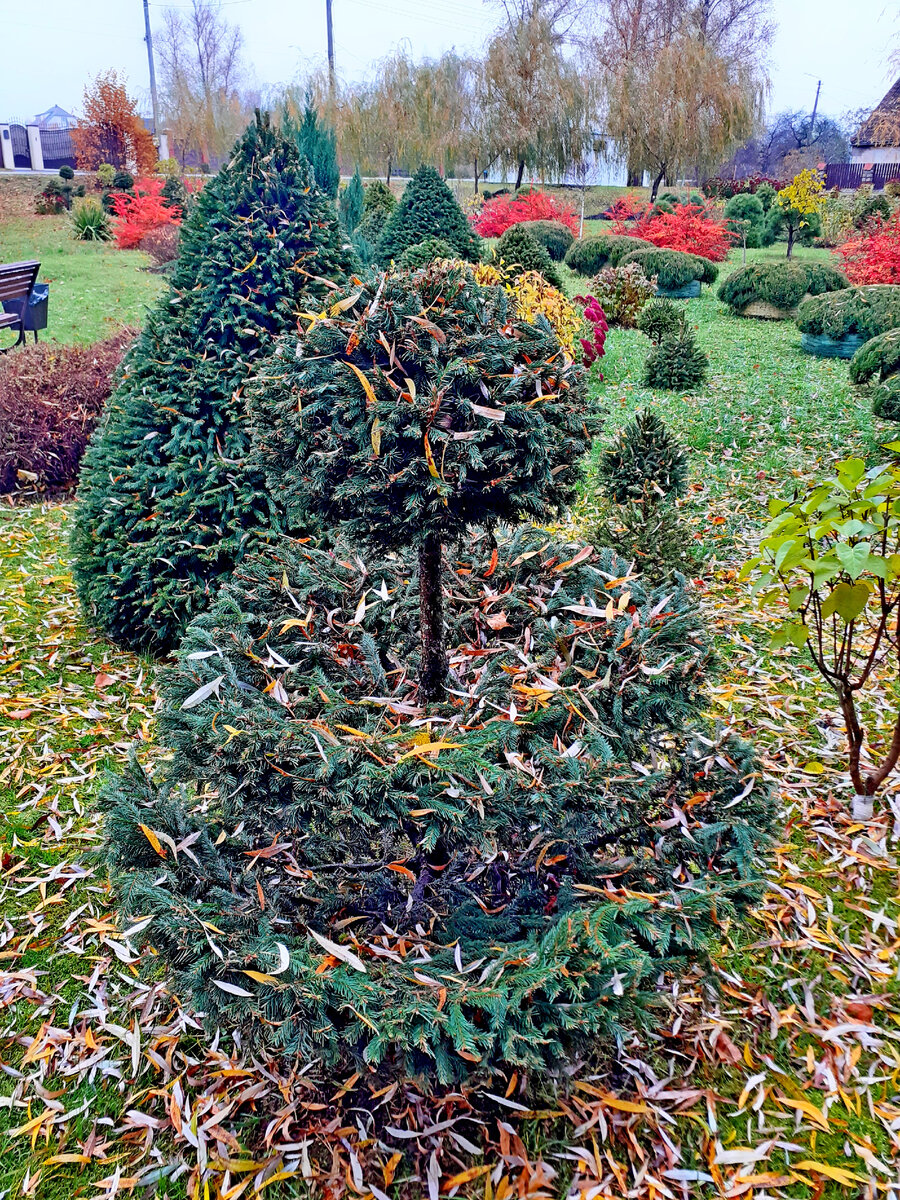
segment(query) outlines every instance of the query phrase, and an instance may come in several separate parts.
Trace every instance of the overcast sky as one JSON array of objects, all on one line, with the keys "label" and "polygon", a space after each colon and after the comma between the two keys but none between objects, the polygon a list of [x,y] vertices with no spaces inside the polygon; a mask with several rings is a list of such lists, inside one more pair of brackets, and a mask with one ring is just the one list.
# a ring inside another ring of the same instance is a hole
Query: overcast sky
[{"label": "overcast sky", "polygon": [[[143,0],[0,0],[0,121],[28,118],[54,104],[78,112],[85,80],[113,66],[126,74],[131,91],[142,100],[147,96],[147,61],[143,38]],[[818,78],[822,80],[820,112],[836,116],[850,109],[875,105],[889,85],[885,60],[888,48],[900,32],[897,0],[790,0],[772,0],[779,31],[771,56],[772,110],[811,108]],[[415,57],[438,55],[444,49],[473,50],[481,46],[496,20],[496,12],[481,0],[333,0],[338,72],[350,78],[364,77],[368,65],[405,40]],[[259,86],[276,85],[293,81],[303,66],[325,56],[325,0],[223,0],[222,13],[244,31],[247,57]],[[150,4],[151,23],[160,24],[164,9],[188,7],[188,0]]]}]

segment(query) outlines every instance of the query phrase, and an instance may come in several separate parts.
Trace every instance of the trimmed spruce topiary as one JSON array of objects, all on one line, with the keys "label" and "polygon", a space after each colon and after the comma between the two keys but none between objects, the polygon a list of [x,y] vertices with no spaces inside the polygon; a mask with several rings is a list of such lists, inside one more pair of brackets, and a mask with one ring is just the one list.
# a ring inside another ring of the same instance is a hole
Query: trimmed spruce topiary
[{"label": "trimmed spruce topiary", "polygon": [[536,220],[522,223],[531,237],[546,249],[551,258],[555,262],[563,261],[567,252],[574,242],[575,238],[568,226],[560,221],[546,220]]},{"label": "trimmed spruce topiary", "polygon": [[664,335],[677,332],[683,327],[685,319],[683,310],[671,300],[663,299],[658,299],[650,302],[640,313],[637,320],[637,328],[648,336],[652,342],[659,342]]},{"label": "trimmed spruce topiary", "polygon": [[664,335],[659,342],[652,346],[645,365],[644,380],[645,385],[654,388],[672,390],[690,390],[703,384],[708,377],[709,367],[708,357],[698,345],[693,331],[685,325],[680,331]]},{"label": "trimmed spruce topiary", "polygon": [[784,316],[789,316],[805,295],[840,290],[850,286],[842,273],[824,264],[802,264],[794,261],[749,264],[731,273],[719,287],[718,296],[734,313],[740,313],[750,304],[767,305]]},{"label": "trimmed spruce topiary", "polygon": [[319,311],[330,295],[328,280],[343,282],[356,263],[345,250],[333,205],[314,185],[295,145],[272,127],[268,117],[258,117],[239,142],[231,159],[201,191],[181,229],[180,253],[169,288],[149,314],[145,327],[126,358],[121,379],[111,398],[83,463],[72,543],[74,573],[86,618],[122,644],[162,652],[173,645],[191,618],[206,607],[219,582],[276,517],[260,474],[245,463],[251,436],[245,417],[245,387],[279,334],[296,327],[300,311]]},{"label": "trimmed spruce topiary", "polygon": [[408,183],[400,201],[390,216],[382,234],[378,247],[379,259],[386,265],[399,258],[403,251],[429,237],[439,237],[451,244],[457,257],[477,263],[481,255],[481,243],[449,188],[435,168],[422,164]]},{"label": "trimmed spruce topiary", "polygon": [[428,238],[404,251],[397,262],[400,267],[408,269],[417,269],[426,266],[435,260],[453,259],[455,255],[454,247],[448,242],[441,238]]},{"label": "trimmed spruce topiary", "polygon": [[631,262],[637,262],[647,276],[656,276],[658,287],[661,291],[677,291],[694,282],[711,284],[715,281],[718,271],[716,264],[702,257],[675,250],[647,247],[626,253],[620,260],[623,266]]},{"label": "trimmed spruce topiary", "polygon": [[725,215],[730,230],[738,235],[739,240],[749,248],[756,248],[760,246],[765,226],[765,210],[761,200],[755,193],[737,193],[726,202]]},{"label": "trimmed spruce topiary", "polygon": [[619,235],[603,235],[598,237],[576,240],[566,253],[564,261],[576,273],[587,276],[593,276],[607,266],[617,266],[625,255],[635,250],[651,248],[651,244],[643,239]]},{"label": "trimmed spruce topiary", "polygon": [[860,287],[850,287],[834,293],[815,296],[804,301],[799,307],[796,322],[801,332],[838,339],[854,334],[869,340],[900,326],[900,285],[871,285]]},{"label": "trimmed spruce topiary", "polygon": [[855,352],[850,364],[850,380],[858,385],[872,384],[872,408],[875,415],[885,420],[900,421],[900,327],[896,327],[870,339]]},{"label": "trimmed spruce topiary", "polygon": [[[161,728],[175,758],[152,782],[136,767],[105,792],[106,850],[123,920],[142,919],[134,938],[153,947],[209,1027],[237,1031],[252,1050],[385,1074],[429,1074],[444,1082],[516,1067],[561,1075],[568,1060],[606,1038],[657,1019],[659,972],[683,969],[721,938],[721,924],[758,896],[756,858],[772,820],[772,804],[749,746],[700,725],[706,648],[695,601],[677,582],[655,591],[628,574],[628,562],[527,527],[510,536],[471,538],[446,564],[444,577],[454,702],[424,707],[413,686],[418,589],[410,556],[370,557],[355,546],[331,554],[295,542],[243,563],[211,612],[196,622],[161,686]],[[584,704],[585,680],[604,679]]]},{"label": "trimmed spruce topiary", "polygon": [[559,273],[546,249],[531,237],[525,224],[511,225],[499,239],[493,251],[493,260],[500,267],[505,275],[512,278],[528,271],[538,271],[554,287],[562,291],[562,281]]}]

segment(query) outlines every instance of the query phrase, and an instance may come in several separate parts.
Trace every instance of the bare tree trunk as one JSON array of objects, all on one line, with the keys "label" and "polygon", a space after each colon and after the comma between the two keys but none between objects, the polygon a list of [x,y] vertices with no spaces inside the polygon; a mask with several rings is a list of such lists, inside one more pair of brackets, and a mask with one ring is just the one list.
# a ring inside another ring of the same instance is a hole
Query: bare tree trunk
[{"label": "bare tree trunk", "polygon": [[789,222],[788,227],[787,251],[786,258],[792,258],[792,253],[794,241],[794,229],[793,224]]},{"label": "bare tree trunk", "polygon": [[655,178],[652,186],[650,200],[651,204],[655,202],[659,187],[665,177],[665,169],[663,167]]},{"label": "bare tree trunk", "polygon": [[388,188],[390,185],[392,165],[392,160],[390,156],[388,156],[387,163],[387,176],[386,181]]},{"label": "bare tree trunk", "polygon": [[474,188],[476,197],[480,194],[479,183],[478,160],[476,155],[473,162],[474,176]]},{"label": "bare tree trunk", "polygon": [[419,552],[419,577],[421,645],[420,688],[422,699],[431,701],[444,699],[447,669],[444,635],[442,584],[442,549],[439,537],[433,533],[426,533]]},{"label": "bare tree trunk", "polygon": [[524,158],[519,162],[515,188],[517,190],[521,187],[525,165]]}]

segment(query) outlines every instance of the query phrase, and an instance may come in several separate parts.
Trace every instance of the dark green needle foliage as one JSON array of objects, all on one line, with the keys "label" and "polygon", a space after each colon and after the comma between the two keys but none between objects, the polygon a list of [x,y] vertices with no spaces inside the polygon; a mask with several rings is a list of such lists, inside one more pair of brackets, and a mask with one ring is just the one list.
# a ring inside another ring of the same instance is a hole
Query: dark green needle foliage
[{"label": "dark green needle foliage", "polygon": [[858,385],[870,385],[873,411],[875,415],[885,420],[900,421],[900,326],[870,339],[857,350],[850,363],[850,380]]},{"label": "dark green needle foliage", "polygon": [[725,207],[725,216],[730,230],[738,235],[739,243],[743,243],[748,248],[759,248],[766,223],[764,207],[759,197],[752,193],[738,193],[728,200]]},{"label": "dark green needle foliage", "polygon": [[658,343],[664,335],[679,332],[685,323],[685,315],[683,309],[671,300],[665,299],[659,299],[650,302],[640,313],[637,320],[637,328],[648,336],[652,342]]},{"label": "dark green needle foliage", "polygon": [[270,528],[276,515],[259,473],[245,464],[251,438],[245,416],[245,385],[280,334],[297,326],[299,312],[320,309],[331,293],[327,280],[343,283],[355,264],[344,248],[333,206],[313,184],[295,145],[272,127],[267,117],[258,117],[237,145],[232,158],[203,189],[181,229],[181,253],[168,290],[150,312],[144,329],[130,352],[83,465],[72,541],[75,578],[86,618],[122,644],[161,652],[169,648],[259,533]]},{"label": "dark green needle foliage", "polygon": [[841,272],[825,263],[802,264],[795,262],[784,261],[756,263],[739,268],[726,277],[718,289],[719,298],[736,314],[752,303],[767,303],[778,309],[789,311],[797,306],[805,295],[820,295],[849,287],[848,280]]},{"label": "dark green needle foliage", "polygon": [[364,191],[361,178],[357,167],[349,183],[340,193],[339,206],[342,225],[348,234],[352,234],[358,226],[363,216],[364,202]]},{"label": "dark green needle foliage", "polygon": [[387,221],[378,246],[379,259],[385,265],[399,258],[403,251],[429,237],[441,238],[451,244],[457,257],[473,262],[478,262],[481,254],[481,244],[450,189],[434,167],[421,165],[408,183],[401,199]]},{"label": "dark green needle foliage", "polygon": [[[796,322],[801,332],[816,335],[824,335],[838,339],[851,334],[872,339],[900,326],[900,285],[871,285],[860,287],[847,287],[829,294],[817,295],[803,301],[798,310]],[[859,362],[868,361],[871,355],[869,351]],[[864,344],[858,353],[866,349]]]},{"label": "dark green needle foliage", "polygon": [[702,257],[675,250],[647,247],[626,253],[620,260],[621,266],[635,261],[647,276],[656,276],[659,289],[673,291],[683,288],[688,284],[696,281],[709,284],[715,282],[718,271],[716,264]]},{"label": "dark green needle foliage", "polygon": [[574,242],[574,236],[569,228],[562,221],[546,220],[536,220],[523,223],[527,231],[533,239],[546,248],[551,258],[555,262],[563,261],[567,252]]},{"label": "dark green needle foliage", "polygon": [[455,255],[454,247],[442,238],[433,237],[426,239],[420,243],[410,247],[401,254],[397,264],[401,267],[411,269],[416,269],[424,267],[437,260],[453,259]]},{"label": "dark green needle foliage", "polygon": [[397,206],[397,199],[388,185],[379,178],[364,186],[364,216],[368,216],[377,211],[384,212],[389,216]]},{"label": "dark green needle foliage", "polygon": [[593,276],[607,266],[618,266],[625,255],[633,251],[653,248],[646,240],[622,235],[603,235],[598,237],[587,238],[575,241],[566,253],[564,261],[576,273],[587,276]]},{"label": "dark green needle foliage", "polygon": [[493,260],[509,278],[513,278],[527,271],[538,271],[552,286],[562,290],[562,282],[559,272],[546,248],[534,239],[528,231],[526,224],[518,223],[507,229],[498,240],[493,252]]},{"label": "dark green needle foliage", "polygon": [[174,974],[173,986],[218,1029],[237,1030],[256,1051],[322,1059],[327,1067],[414,1072],[448,1081],[506,1066],[557,1072],[573,1054],[653,1020],[658,973],[699,959],[724,922],[756,895],[755,858],[773,814],[749,747],[705,728],[706,741],[692,737],[708,653],[695,606],[679,585],[649,591],[609,550],[596,554],[530,527],[471,538],[444,565],[452,695],[425,709],[416,693],[418,588],[414,555],[369,556],[350,546],[331,554],[294,542],[242,563],[212,610],[192,625],[174,668],[162,679],[162,728],[175,756],[155,781],[135,767],[105,793],[107,852],[124,919],[154,917],[136,937],[154,946]]},{"label": "dark green needle foliage", "polygon": [[601,500],[600,520],[588,533],[594,544],[610,545],[634,564],[636,570],[653,583],[663,582],[675,571],[687,574],[697,566],[698,553],[683,525],[675,501],[687,491],[688,465],[686,451],[671,435],[662,419],[650,408],[639,411],[601,454],[597,469],[597,485]]},{"label": "dark green needle foliage", "polygon": [[652,345],[645,364],[644,383],[649,387],[670,390],[691,390],[703,384],[708,377],[709,365],[708,357],[698,344],[693,330],[686,323],[680,330],[664,335],[659,342]]},{"label": "dark green needle foliage", "polygon": [[320,191],[333,200],[337,198],[340,181],[340,170],[337,155],[336,132],[322,120],[308,97],[303,114],[299,121],[291,112],[286,110],[282,116],[282,125],[285,135],[294,141],[301,155],[310,164],[315,182]]}]

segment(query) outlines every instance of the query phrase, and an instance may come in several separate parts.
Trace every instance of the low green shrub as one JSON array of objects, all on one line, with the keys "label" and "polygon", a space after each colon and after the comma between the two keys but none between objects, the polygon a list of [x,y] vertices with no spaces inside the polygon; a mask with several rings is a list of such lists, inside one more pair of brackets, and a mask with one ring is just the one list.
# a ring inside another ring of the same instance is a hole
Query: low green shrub
[{"label": "low green shrub", "polygon": [[685,326],[682,330],[663,336],[660,341],[652,346],[645,365],[644,382],[646,386],[665,390],[690,390],[703,384],[708,377],[709,367],[708,357],[698,345],[693,331]]},{"label": "low green shrub", "polygon": [[[900,285],[869,285],[811,297],[803,302],[798,309],[796,323],[801,332],[816,335],[823,335],[837,339],[853,334],[870,339],[900,326]],[[865,350],[863,345],[856,355]]]},{"label": "low green shrub", "polygon": [[379,178],[364,186],[363,217],[377,211],[390,215],[397,206],[398,201],[388,185]]},{"label": "low green shrub", "polygon": [[[760,246],[765,223],[765,210],[759,196],[753,193],[738,193],[726,202],[725,211],[729,229],[743,239],[748,248],[755,248]],[[748,223],[744,227],[743,222]]]},{"label": "low green shrub", "polygon": [[503,270],[504,274],[513,277],[531,270],[538,271],[553,287],[562,290],[563,284],[558,270],[545,247],[534,240],[528,231],[526,224],[519,223],[509,227],[499,239],[493,250],[493,260]]},{"label": "low green shrub", "polygon": [[654,342],[660,341],[663,335],[679,331],[684,323],[685,318],[683,310],[673,301],[666,299],[657,299],[650,302],[640,313],[637,322],[637,328],[644,333]]},{"label": "low green shrub", "polygon": [[764,210],[767,214],[771,208],[777,194],[777,190],[772,183],[765,181],[756,188],[754,195],[758,197],[762,204]]},{"label": "low green shrub", "polygon": [[843,289],[849,286],[847,279],[840,272],[825,264],[804,264],[794,261],[751,263],[734,271],[721,284],[718,291],[719,298],[735,312],[741,312],[749,303],[762,302],[783,310],[792,310],[808,292],[814,294]]},{"label": "low green shrub", "polygon": [[564,261],[576,273],[587,276],[592,276],[605,267],[618,265],[623,257],[631,251],[648,248],[650,244],[643,239],[611,234],[575,241],[566,253]]},{"label": "low green shrub", "polygon": [[402,253],[398,261],[398,265],[407,269],[416,269],[423,267],[436,260],[453,259],[457,256],[453,246],[443,238],[432,237],[408,248]]},{"label": "low green shrub", "polygon": [[111,221],[109,215],[95,197],[84,197],[74,207],[69,221],[74,240],[91,241],[108,241],[112,236]]},{"label": "low green shrub", "polygon": [[698,256],[674,250],[649,247],[631,251],[622,257],[621,266],[634,262],[640,265],[645,274],[656,276],[658,287],[666,292],[678,290],[693,282],[713,283],[717,277],[718,270],[716,264]]},{"label": "low green shrub", "polygon": [[553,261],[558,262],[563,261],[566,254],[575,241],[574,236],[568,226],[559,221],[547,220],[536,220],[521,223],[532,238],[545,248]]},{"label": "low green shrub", "polygon": [[876,388],[872,395],[872,410],[874,415],[887,421],[900,422],[900,373],[891,376]]},{"label": "low green shrub", "polygon": [[630,263],[617,267],[607,266],[592,279],[590,290],[602,308],[609,324],[632,329],[636,324],[640,313],[656,293],[656,277],[648,277],[638,263]]},{"label": "low green shrub", "polygon": [[642,410],[616,435],[611,444],[602,451],[597,465],[597,483],[602,495],[620,505],[647,496],[657,499],[674,499],[686,493],[688,479],[687,452],[669,432],[662,418],[651,407]]}]

